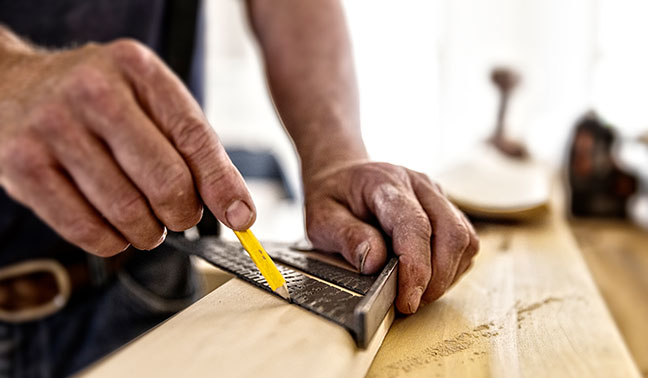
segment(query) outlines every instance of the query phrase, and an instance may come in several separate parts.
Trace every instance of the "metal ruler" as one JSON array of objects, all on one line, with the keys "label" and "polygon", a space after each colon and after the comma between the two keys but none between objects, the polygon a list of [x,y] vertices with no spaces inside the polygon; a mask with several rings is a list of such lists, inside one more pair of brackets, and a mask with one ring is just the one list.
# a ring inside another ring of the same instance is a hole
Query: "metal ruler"
[{"label": "metal ruler", "polygon": [[[286,243],[263,243],[266,250],[276,263],[278,268],[284,276],[293,303],[342,326],[350,332],[359,348],[366,348],[394,301],[397,289],[397,273],[398,259],[394,257],[390,260],[379,274],[370,276],[360,274],[307,256],[304,249],[298,249]],[[271,289],[240,244],[236,242],[226,242],[214,237],[205,236],[195,241],[190,241],[180,236],[170,236],[167,243],[184,252],[201,257],[210,263],[256,286],[272,293]]]}]

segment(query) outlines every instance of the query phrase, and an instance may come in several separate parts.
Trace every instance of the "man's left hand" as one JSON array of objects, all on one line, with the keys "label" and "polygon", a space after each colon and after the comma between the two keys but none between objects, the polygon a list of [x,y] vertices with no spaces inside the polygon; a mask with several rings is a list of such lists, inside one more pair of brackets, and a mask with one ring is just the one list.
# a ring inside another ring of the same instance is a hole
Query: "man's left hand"
[{"label": "man's left hand", "polygon": [[422,299],[426,302],[434,301],[444,294],[471,265],[472,259],[479,250],[479,240],[470,222],[443,194],[439,186],[422,173],[385,163],[359,162],[328,169],[304,181],[305,188],[307,233],[315,248],[326,251],[339,252],[362,273],[369,274],[376,273],[385,263],[387,256],[386,240],[390,240],[392,249],[399,258],[399,284],[396,304],[399,312],[408,314],[416,312]]}]

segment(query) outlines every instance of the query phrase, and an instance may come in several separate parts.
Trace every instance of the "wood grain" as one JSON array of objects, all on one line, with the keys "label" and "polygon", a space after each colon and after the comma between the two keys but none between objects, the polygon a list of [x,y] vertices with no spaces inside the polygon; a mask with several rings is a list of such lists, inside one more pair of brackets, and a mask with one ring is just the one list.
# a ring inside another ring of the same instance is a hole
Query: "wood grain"
[{"label": "wood grain", "polygon": [[579,219],[570,221],[576,239],[594,278],[624,338],[644,377],[648,378],[648,232],[627,222],[608,220],[590,220]]},{"label": "wood grain", "polygon": [[187,309],[83,373],[83,377],[278,377],[364,377],[393,319],[393,310],[387,315],[367,350],[357,350],[353,340],[346,330],[299,307],[288,304],[282,300],[238,279],[233,279],[228,282]]},{"label": "wood grain", "polygon": [[482,242],[482,249],[471,272],[450,293],[437,303],[427,305],[415,316],[396,319],[368,374],[371,378],[389,377],[639,377],[639,373],[588,271],[574,239],[564,220],[554,213],[545,220],[534,224],[504,225],[481,225],[479,231]]},{"label": "wood grain", "polygon": [[595,285],[566,222],[555,211],[542,221],[522,224],[482,224],[478,228],[482,241],[482,249],[471,272],[440,301],[425,306],[416,315],[397,319],[376,354],[391,319],[387,319],[368,350],[359,352],[345,330],[296,306],[292,306],[237,279],[233,279],[192,306],[85,372],[88,377],[140,376],[171,377],[179,376],[356,377],[395,377],[641,377]]}]

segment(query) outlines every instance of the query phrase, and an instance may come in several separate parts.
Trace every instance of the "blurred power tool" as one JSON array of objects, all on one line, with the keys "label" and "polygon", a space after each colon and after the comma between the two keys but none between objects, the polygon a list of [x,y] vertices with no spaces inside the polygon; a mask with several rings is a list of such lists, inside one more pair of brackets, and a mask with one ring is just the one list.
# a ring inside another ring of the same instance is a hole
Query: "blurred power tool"
[{"label": "blurred power tool", "polygon": [[615,155],[615,149],[619,139],[614,129],[603,121],[595,112],[591,111],[578,120],[572,136],[568,153],[567,170],[569,189],[570,208],[572,215],[587,217],[608,217],[625,218],[628,213],[628,205],[633,195],[637,192],[639,181],[637,175],[621,165]]}]

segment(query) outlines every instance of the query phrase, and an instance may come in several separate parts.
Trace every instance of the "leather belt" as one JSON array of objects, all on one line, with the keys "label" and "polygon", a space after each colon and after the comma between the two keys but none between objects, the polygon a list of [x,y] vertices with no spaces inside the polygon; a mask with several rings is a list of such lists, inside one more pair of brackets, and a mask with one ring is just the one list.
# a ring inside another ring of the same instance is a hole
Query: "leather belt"
[{"label": "leather belt", "polygon": [[100,286],[106,282],[120,270],[132,255],[132,251],[128,250],[118,255],[108,258],[101,258],[90,255],[85,255],[81,258],[70,261],[62,261],[47,258],[26,260],[0,268],[0,321],[19,323],[38,320],[58,312],[67,304],[70,298],[75,292],[92,287]]}]

